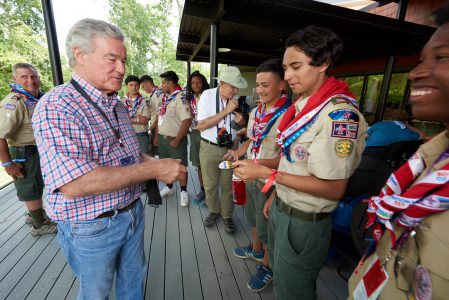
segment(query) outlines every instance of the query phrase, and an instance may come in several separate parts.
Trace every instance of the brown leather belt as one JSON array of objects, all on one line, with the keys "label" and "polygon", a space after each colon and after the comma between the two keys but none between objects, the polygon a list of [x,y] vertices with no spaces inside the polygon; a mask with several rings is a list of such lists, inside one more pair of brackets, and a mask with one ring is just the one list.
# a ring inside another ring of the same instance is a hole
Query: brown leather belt
[{"label": "brown leather belt", "polygon": [[[139,202],[140,198],[138,198],[126,206],[117,210],[117,214],[119,214],[123,212],[125,212],[133,208],[137,202],[138,200]],[[116,213],[116,211],[115,210],[111,210],[103,213],[96,217],[97,219],[100,218],[105,218],[114,216]]]},{"label": "brown leather belt", "polygon": [[218,144],[210,141],[202,137],[201,136],[201,140],[209,144],[216,146],[218,146]]},{"label": "brown leather belt", "polygon": [[313,213],[305,212],[301,210],[294,208],[286,204],[277,197],[275,199],[275,203],[278,208],[284,213],[295,218],[300,219],[304,221],[313,222],[322,220],[330,216],[330,213],[325,212],[317,213]]}]

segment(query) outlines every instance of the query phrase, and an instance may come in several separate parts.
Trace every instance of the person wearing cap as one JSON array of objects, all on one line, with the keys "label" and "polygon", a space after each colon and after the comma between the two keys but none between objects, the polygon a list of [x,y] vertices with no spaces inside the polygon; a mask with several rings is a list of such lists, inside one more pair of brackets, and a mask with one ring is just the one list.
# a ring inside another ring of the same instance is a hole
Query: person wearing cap
[{"label": "person wearing cap", "polygon": [[132,75],[128,75],[125,80],[125,83],[128,91],[125,95],[121,100],[127,109],[130,119],[135,131],[139,142],[140,148],[142,152],[148,154],[149,150],[148,122],[151,116],[150,107],[150,101],[142,96],[139,91],[140,89],[140,79],[136,76]]},{"label": "person wearing cap", "polygon": [[299,95],[297,99],[284,114],[278,127],[277,143],[282,147],[282,154],[278,169],[271,169],[249,160],[235,162],[234,173],[244,180],[251,180],[255,178],[268,179],[267,183],[275,183],[275,194],[265,203],[264,214],[269,215],[269,236],[268,246],[273,268],[273,286],[276,297],[283,300],[316,299],[316,282],[319,272],[325,263],[330,243],[332,228],[331,213],[338,207],[338,200],[342,198],[345,192],[348,180],[358,166],[364,147],[366,123],[346,83],[328,75],[329,69],[340,56],[343,46],[342,40],[331,30],[312,25],[295,32],[286,40],[286,49],[283,57],[284,77],[295,94]]},{"label": "person wearing cap", "polygon": [[[222,170],[217,167],[227,152],[232,146],[232,142],[235,138],[236,134],[235,130],[231,127],[231,123],[234,119],[232,112],[238,107],[238,90],[247,87],[247,82],[242,76],[239,69],[233,66],[229,66],[222,69],[220,76],[218,77],[219,83],[218,87],[206,90],[202,93],[198,106],[197,129],[201,131],[200,156],[200,163],[202,167],[203,181],[206,197],[206,204],[209,210],[209,214],[204,222],[205,226],[210,227],[214,225],[220,216],[223,218],[226,232],[230,234],[234,233],[235,227],[232,219],[233,207],[233,203],[231,186],[232,170]],[[220,187],[220,198],[218,193]]]},{"label": "person wearing cap", "polygon": [[155,85],[154,81],[152,77],[148,75],[143,75],[140,79],[141,83],[141,87],[148,96],[149,103],[150,109],[150,116],[148,132],[150,136],[150,144],[149,148],[150,148],[149,154],[153,156],[158,155],[158,147],[154,145],[155,130],[157,123],[157,116],[164,92],[159,86]]},{"label": "person wearing cap", "polygon": [[[188,166],[187,155],[187,136],[191,123],[191,116],[190,107],[187,101],[185,92],[178,84],[179,78],[174,71],[168,71],[160,74],[162,88],[165,93],[159,110],[156,132],[158,133],[155,139],[155,145],[159,145],[159,152],[160,158],[169,158],[180,159],[184,166]],[[187,190],[187,174],[183,174],[179,181],[181,186],[180,199],[180,206],[189,206],[189,198]],[[174,193],[173,184],[168,184],[160,192],[161,197],[169,196]]]},{"label": "person wearing cap", "polygon": [[13,66],[12,70],[14,83],[10,85],[11,89],[11,93],[6,96],[0,104],[0,155],[1,165],[5,170],[13,179],[19,201],[24,201],[29,212],[26,214],[25,223],[31,225],[30,229],[33,236],[56,233],[57,231],[56,225],[45,217],[42,206],[42,197],[44,186],[35,139],[33,135],[32,123],[31,119],[34,113],[36,105],[43,94],[40,90],[40,80],[37,71],[33,65],[26,63],[18,63]]}]

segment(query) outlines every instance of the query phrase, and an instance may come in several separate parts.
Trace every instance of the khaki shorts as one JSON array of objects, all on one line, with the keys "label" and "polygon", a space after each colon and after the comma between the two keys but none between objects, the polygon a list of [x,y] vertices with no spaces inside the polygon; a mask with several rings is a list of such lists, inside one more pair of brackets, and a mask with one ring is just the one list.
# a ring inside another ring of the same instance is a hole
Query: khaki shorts
[{"label": "khaki shorts", "polygon": [[187,158],[187,138],[184,138],[179,144],[178,148],[173,148],[170,146],[170,142],[175,138],[173,137],[164,136],[159,134],[158,136],[159,154],[160,158],[169,158],[180,159],[182,164],[186,166],[188,165]]},{"label": "khaki shorts", "polygon": [[17,193],[18,199],[21,201],[31,201],[41,199],[43,194],[44,184],[41,172],[39,157],[37,147],[33,146],[27,146],[23,147],[10,147],[9,150],[12,159],[21,159],[25,158],[26,160],[23,164],[23,170],[25,174],[24,178],[15,180],[14,183]]}]

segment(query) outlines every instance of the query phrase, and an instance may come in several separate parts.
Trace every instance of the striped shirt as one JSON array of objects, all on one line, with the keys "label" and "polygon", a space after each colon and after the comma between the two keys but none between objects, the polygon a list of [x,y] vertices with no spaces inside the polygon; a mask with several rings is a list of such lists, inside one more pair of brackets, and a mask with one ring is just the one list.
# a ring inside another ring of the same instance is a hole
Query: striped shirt
[{"label": "striped shirt", "polygon": [[[124,159],[131,157],[137,164],[140,159],[140,152],[139,145],[126,108],[117,98],[116,94],[107,96],[74,73],[73,78],[86,92],[90,97],[105,113],[109,119],[110,123],[98,112],[96,108],[82,97],[70,83],[58,86],[41,98],[37,106],[33,118],[33,128],[40,155],[42,172],[47,190],[47,197],[45,203],[46,212],[52,220],[60,221],[69,220],[90,220],[105,212],[118,209],[124,207],[139,197],[143,190],[143,183],[114,192],[68,199],[59,191],[60,187],[87,173],[100,166],[120,166]],[[120,147],[119,142],[115,136],[110,122],[114,128],[118,128],[124,147]],[[117,120],[114,113],[115,106],[117,114]]]}]

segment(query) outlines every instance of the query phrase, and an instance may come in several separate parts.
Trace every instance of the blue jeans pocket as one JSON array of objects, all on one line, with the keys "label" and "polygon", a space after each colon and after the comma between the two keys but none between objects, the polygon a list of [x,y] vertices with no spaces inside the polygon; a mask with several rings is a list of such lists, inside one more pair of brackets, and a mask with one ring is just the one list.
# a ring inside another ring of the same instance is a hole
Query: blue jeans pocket
[{"label": "blue jeans pocket", "polygon": [[111,226],[111,222],[110,218],[102,218],[98,219],[83,221],[77,221],[71,222],[71,232],[74,237],[78,239],[85,239],[94,238],[99,236],[106,232]]}]

